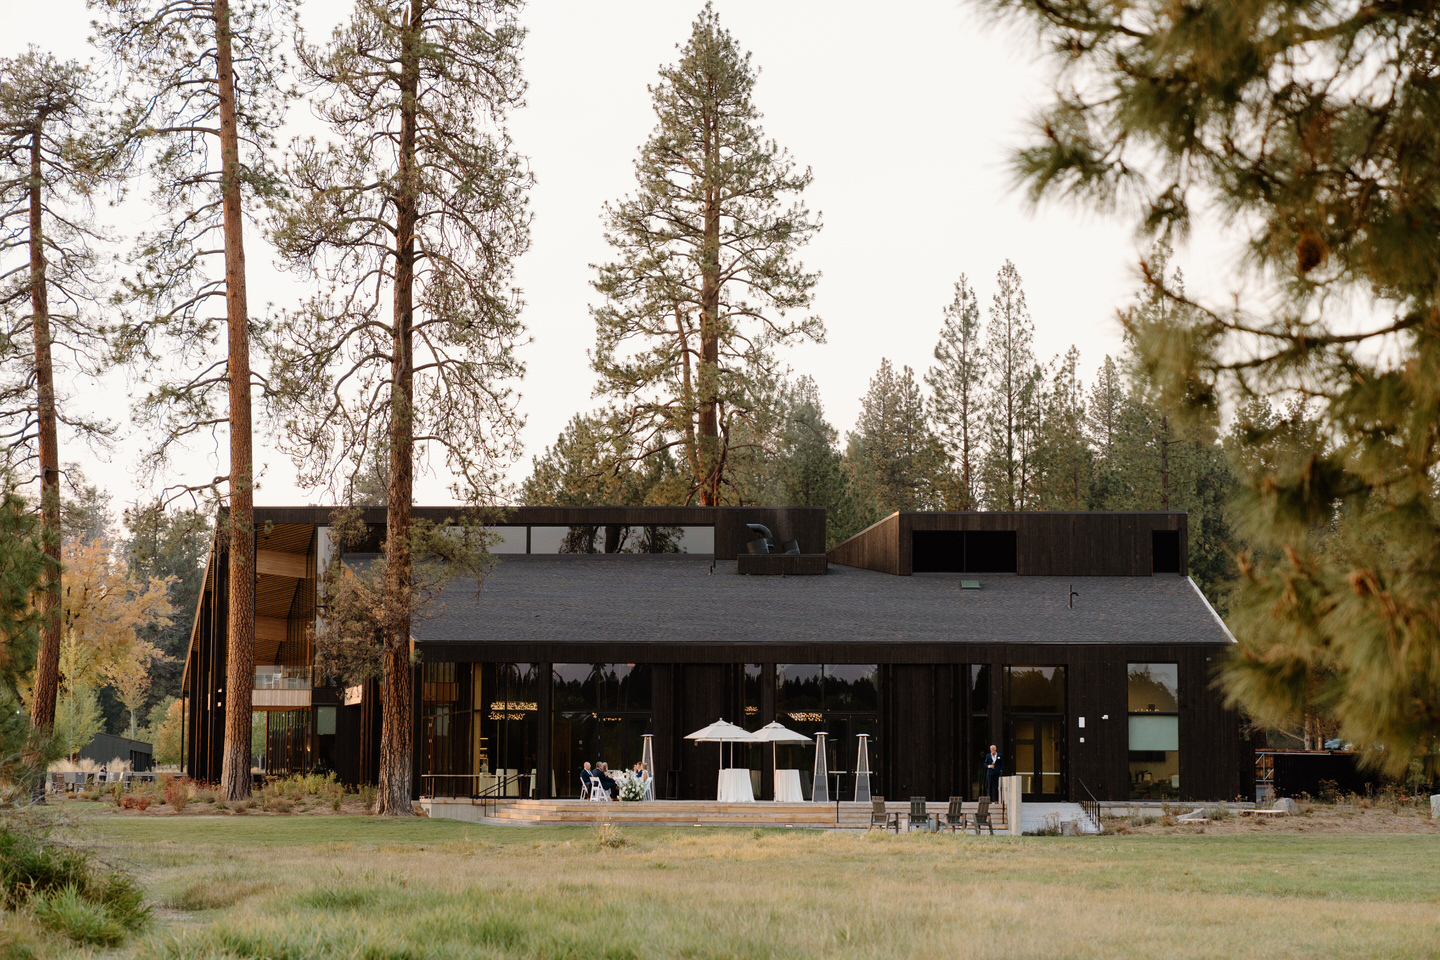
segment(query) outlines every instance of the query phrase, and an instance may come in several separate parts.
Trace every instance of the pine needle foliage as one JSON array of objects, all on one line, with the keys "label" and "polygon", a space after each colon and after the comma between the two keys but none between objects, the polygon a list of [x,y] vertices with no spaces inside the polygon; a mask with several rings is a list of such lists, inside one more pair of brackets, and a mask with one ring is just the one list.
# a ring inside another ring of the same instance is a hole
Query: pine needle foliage
[{"label": "pine needle foliage", "polygon": [[[271,236],[290,267],[319,278],[321,291],[300,309],[282,318],[271,341],[279,419],[303,483],[317,486],[343,472],[348,492],[378,450],[388,454],[384,559],[371,574],[334,581],[336,609],[353,609],[356,638],[379,636],[378,673],[383,680],[378,813],[410,815],[414,741],[409,627],[427,592],[416,583],[441,583],[453,568],[482,576],[486,559],[479,508],[496,501],[501,470],[518,454],[519,417],[513,383],[524,371],[513,350],[522,336],[520,292],[510,286],[514,261],[529,246],[528,166],[512,148],[506,125],[507,112],[523,103],[518,4],[505,0],[357,0],[352,14],[323,46],[298,44],[302,74],[325,92],[315,111],[331,129],[331,141],[301,140],[293,145],[285,168],[293,199],[277,212]],[[442,455],[455,478],[455,497],[476,509],[458,512],[456,538],[412,519],[416,462],[432,451]],[[354,605],[340,602],[352,585],[359,590]]]},{"label": "pine needle foliage", "polygon": [[[1377,748],[1373,756],[1389,773],[1402,773],[1416,757],[1435,768],[1440,734],[1440,512],[1436,489],[1440,447],[1440,163],[1434,140],[1440,121],[1440,25],[1430,4],[1295,3],[1270,0],[1201,4],[1107,0],[993,0],[981,6],[1037,26],[1060,68],[1054,103],[1036,119],[1034,141],[1015,156],[1016,171],[1034,199],[1063,196],[1088,207],[1124,211],[1146,232],[1183,237],[1198,205],[1211,205],[1249,240],[1235,277],[1256,282],[1274,295],[1210,305],[1197,302],[1152,268],[1146,279],[1169,302],[1186,307],[1131,326],[1137,349],[1167,408],[1192,418],[1215,417],[1223,399],[1305,397],[1317,427],[1314,445],[1277,444],[1249,475],[1235,515],[1247,543],[1231,622],[1242,643],[1226,675],[1230,694],[1262,719],[1290,719],[1318,703],[1333,710],[1345,739]],[[1269,445],[1277,435],[1259,428],[1243,444]]]},{"label": "pine needle foliage", "polygon": [[616,258],[598,267],[594,287],[606,300],[592,310],[598,339],[591,360],[600,380],[596,393],[611,400],[620,433],[645,456],[676,449],[689,478],[688,499],[710,506],[734,500],[731,452],[765,434],[767,384],[775,372],[774,348],[798,342],[823,342],[824,329],[819,317],[791,315],[809,309],[818,274],[805,271],[798,250],[819,230],[819,222],[798,198],[811,182],[810,169],[798,170],[787,152],[765,138],[753,97],[757,70],[708,4],[700,14],[676,64],[660,69],[660,83],[650,89],[658,123],[636,159],[637,193],[604,208],[605,238]]}]

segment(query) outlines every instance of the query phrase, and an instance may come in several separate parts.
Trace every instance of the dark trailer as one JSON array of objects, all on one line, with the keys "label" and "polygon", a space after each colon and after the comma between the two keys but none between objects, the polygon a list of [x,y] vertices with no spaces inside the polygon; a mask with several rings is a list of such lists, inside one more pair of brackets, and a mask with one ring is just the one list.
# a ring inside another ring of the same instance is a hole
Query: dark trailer
[{"label": "dark trailer", "polygon": [[[981,754],[995,742],[1030,800],[1225,799],[1247,795],[1253,778],[1253,750],[1211,680],[1233,640],[1185,571],[1186,519],[1183,513],[896,513],[823,555],[824,511],[819,508],[516,508],[496,524],[498,564],[483,586],[457,581],[415,625],[416,789],[438,795],[579,796],[578,768],[586,761],[628,767],[640,759],[644,734],[653,735],[658,798],[713,799],[720,751],[683,737],[720,716],[753,730],[775,719],[804,734],[828,733],[828,765],[849,789],[859,735],[867,733],[875,794],[975,797],[982,788]],[[379,738],[376,684],[342,688],[312,674],[310,640],[318,575],[330,556],[326,510],[258,508],[257,675],[254,709],[267,711],[266,772],[333,770],[347,783],[374,782]],[[186,669],[191,773],[207,780],[218,776],[224,703],[223,552],[213,554]],[[751,768],[757,796],[771,796],[769,748],[737,747],[736,761]],[[779,766],[798,769],[808,798],[814,746],[780,746]],[[760,525],[782,553],[762,553]],[[368,514],[379,541],[385,512]],[[445,509],[416,511],[442,521]]]}]

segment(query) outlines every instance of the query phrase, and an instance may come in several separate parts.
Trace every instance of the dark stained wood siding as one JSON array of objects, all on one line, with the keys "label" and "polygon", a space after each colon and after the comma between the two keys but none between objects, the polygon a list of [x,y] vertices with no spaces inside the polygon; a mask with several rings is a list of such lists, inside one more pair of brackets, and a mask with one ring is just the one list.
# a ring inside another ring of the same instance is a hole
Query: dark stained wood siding
[{"label": "dark stained wood siding", "polygon": [[[503,508],[485,516],[484,523],[495,526],[539,525],[552,526],[622,524],[628,525],[713,526],[715,535],[715,555],[721,559],[733,559],[755,535],[745,527],[747,523],[761,523],[771,530],[777,545],[795,539],[804,553],[817,553],[825,550],[825,508],[761,506],[690,507],[548,507],[530,506]],[[327,525],[330,521],[331,507],[256,507],[257,526],[296,524]],[[458,521],[465,515],[460,507],[415,507],[414,518],[439,523]],[[384,527],[386,512],[384,507],[362,508],[361,517],[369,526]]]},{"label": "dark stained wood siding", "polygon": [[1152,530],[1172,530],[1180,532],[1181,575],[1187,575],[1187,515],[1182,512],[952,512],[944,513],[896,513],[828,551],[832,563],[906,576],[913,574],[913,531],[1016,531],[1018,555],[1017,574],[1035,576],[1150,576],[1152,572]]},{"label": "dark stained wood siding", "polygon": [[[872,525],[829,551],[829,562],[891,574],[898,574],[902,572],[899,548],[901,540],[900,525],[903,514],[895,513]],[[908,575],[911,571],[907,568],[902,571]]]},{"label": "dark stained wood siding", "polygon": [[824,575],[827,571],[827,559],[825,554],[794,555],[751,555],[742,553],[736,559],[737,565],[736,574],[743,575],[797,576]]}]

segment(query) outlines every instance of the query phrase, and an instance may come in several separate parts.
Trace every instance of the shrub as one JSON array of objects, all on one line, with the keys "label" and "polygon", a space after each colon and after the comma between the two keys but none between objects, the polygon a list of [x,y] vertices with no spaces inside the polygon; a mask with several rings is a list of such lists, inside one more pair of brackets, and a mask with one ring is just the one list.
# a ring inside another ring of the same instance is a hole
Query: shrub
[{"label": "shrub", "polygon": [[39,894],[34,899],[35,918],[43,927],[63,933],[75,942],[109,947],[117,945],[124,939],[124,929],[108,913],[102,905],[89,902],[83,898],[75,887],[68,887],[56,894]]},{"label": "shrub", "polygon": [[191,799],[198,803],[211,803],[216,802],[216,795],[213,789],[206,787],[200,787],[193,790]]},{"label": "shrub", "polygon": [[358,792],[358,797],[362,806],[367,812],[373,811],[377,797],[377,789],[374,785],[362,785]]},{"label": "shrub", "polygon": [[145,904],[142,890],[131,875],[94,863],[87,854],[30,834],[12,824],[0,825],[0,877],[6,906],[14,908],[31,901],[37,921],[45,928],[63,933],[76,942],[112,947],[122,941],[126,932],[143,928],[151,919],[151,910]]},{"label": "shrub", "polygon": [[191,782],[187,779],[181,778],[167,778],[165,785],[165,802],[169,804],[177,814],[184,811],[190,799]]},{"label": "shrub", "polygon": [[597,823],[594,828],[595,839],[598,846],[603,849],[608,848],[620,848],[628,845],[628,840],[624,837],[620,828],[610,820],[604,820]]},{"label": "shrub", "polygon": [[282,796],[272,796],[264,802],[264,809],[268,812],[286,814],[291,813],[294,808],[294,802],[287,798]]}]

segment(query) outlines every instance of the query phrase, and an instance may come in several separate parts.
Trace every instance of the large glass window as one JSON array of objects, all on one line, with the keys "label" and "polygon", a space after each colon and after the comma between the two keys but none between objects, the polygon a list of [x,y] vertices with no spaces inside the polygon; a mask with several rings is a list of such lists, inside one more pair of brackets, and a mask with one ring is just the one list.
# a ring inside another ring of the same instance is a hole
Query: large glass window
[{"label": "large glass window", "polygon": [[1005,772],[1022,777],[1022,796],[1037,798],[1062,798],[1066,795],[1065,744],[1066,671],[1065,666],[1005,666],[1004,692],[1011,759],[1005,763]]},{"label": "large glass window", "polygon": [[992,739],[990,720],[990,689],[992,670],[989,664],[973,664],[968,666],[968,683],[967,698],[970,718],[968,741],[971,755],[967,759],[971,773],[970,780],[970,796],[979,798],[988,788],[984,766],[980,762],[981,753],[988,751],[988,746]]},{"label": "large glass window", "polygon": [[1129,663],[1128,668],[1128,756],[1131,799],[1172,799],[1179,795],[1178,663]]},{"label": "large glass window", "polygon": [[552,757],[555,796],[579,796],[579,770],[584,762],[608,764],[611,770],[628,769],[641,759],[644,734],[652,730],[652,671],[648,664],[553,664]]},{"label": "large glass window", "polygon": [[714,554],[714,535],[712,527],[648,525],[602,524],[565,526],[533,526],[529,528],[529,551],[533,554],[646,554],[663,553]]},{"label": "large glass window", "polygon": [[762,664],[743,664],[743,708],[744,718],[741,724],[747,730],[757,730],[760,726],[760,711],[762,695]]},{"label": "large glass window", "polygon": [[[881,769],[882,746],[878,741],[878,667],[874,664],[776,664],[776,719],[789,728],[812,737],[821,730],[828,734],[827,766],[832,771],[844,771],[842,792],[846,797],[853,788],[859,734],[869,734],[869,758],[872,776]],[[778,766],[799,769],[803,795],[807,800],[812,796],[814,759],[813,745],[779,747]]]},{"label": "large glass window", "polygon": [[1065,666],[1008,666],[1006,670],[1006,702],[1008,710],[1018,713],[1064,713],[1066,700],[1065,681]]},{"label": "large glass window", "polygon": [[535,787],[533,774],[538,766],[540,667],[534,663],[486,663],[475,665],[472,681],[473,727],[472,771],[476,776],[477,794],[509,796],[534,795]]},{"label": "large glass window", "polygon": [[460,713],[460,686],[457,678],[462,670],[468,672],[469,667],[451,662],[425,662],[422,667],[422,742],[418,745],[421,752],[422,791],[433,795],[464,796],[472,792],[473,786],[468,777],[470,761],[469,715]]}]

